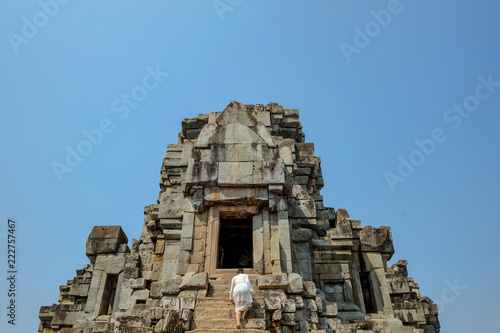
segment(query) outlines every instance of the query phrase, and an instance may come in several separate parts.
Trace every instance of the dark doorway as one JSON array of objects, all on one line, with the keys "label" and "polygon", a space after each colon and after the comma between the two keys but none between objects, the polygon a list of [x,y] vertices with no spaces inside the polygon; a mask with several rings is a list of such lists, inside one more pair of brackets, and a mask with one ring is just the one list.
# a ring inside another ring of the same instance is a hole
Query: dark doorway
[{"label": "dark doorway", "polygon": [[112,314],[113,310],[113,306],[116,292],[117,284],[118,279],[116,275],[112,275],[108,274],[106,280],[105,288],[103,294],[103,296],[99,312],[99,315],[108,315]]},{"label": "dark doorway", "polygon": [[362,291],[366,311],[367,315],[369,313],[377,313],[376,307],[373,296],[373,290],[372,285],[370,279],[370,272],[362,272],[364,273],[360,273],[360,279]]},{"label": "dark doorway", "polygon": [[246,219],[220,219],[219,251],[218,252],[218,268],[229,269],[242,267],[243,268],[253,268],[253,263],[252,218]]}]

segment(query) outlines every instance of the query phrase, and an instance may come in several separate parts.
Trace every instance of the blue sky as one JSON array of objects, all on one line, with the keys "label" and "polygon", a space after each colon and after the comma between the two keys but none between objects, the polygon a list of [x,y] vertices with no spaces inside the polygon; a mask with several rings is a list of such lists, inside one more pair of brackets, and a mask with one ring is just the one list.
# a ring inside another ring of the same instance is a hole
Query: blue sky
[{"label": "blue sky", "polygon": [[[498,149],[500,111],[500,37],[499,4],[491,1],[442,0],[290,1],[228,0],[208,1],[36,1],[3,1],[0,12],[0,93],[0,152],[2,159],[0,178],[1,270],[7,276],[6,234],[8,217],[16,221],[18,285],[18,324],[13,328],[2,313],[1,332],[24,332],[37,330],[39,306],[57,303],[59,288],[89,261],[85,255],[85,241],[94,225],[121,225],[130,240],[139,237],[143,221],[143,207],[156,202],[161,163],[168,143],[176,143],[182,119],[222,109],[232,100],[250,104],[278,103],[287,108],[299,108],[307,142],[315,142],[316,155],[322,158],[325,187],[322,191],[326,206],[347,209],[353,219],[360,219],[364,225],[391,225],[396,252],[391,262],[407,258],[410,275],[420,284],[421,292],[440,304],[442,333],[494,332],[499,287],[497,250],[500,153]],[[0,282],[1,308],[7,307],[7,280]],[[93,137],[95,144],[85,145],[86,134],[98,128],[108,132]],[[87,154],[67,166],[68,149]],[[53,165],[67,165],[57,175]]]}]

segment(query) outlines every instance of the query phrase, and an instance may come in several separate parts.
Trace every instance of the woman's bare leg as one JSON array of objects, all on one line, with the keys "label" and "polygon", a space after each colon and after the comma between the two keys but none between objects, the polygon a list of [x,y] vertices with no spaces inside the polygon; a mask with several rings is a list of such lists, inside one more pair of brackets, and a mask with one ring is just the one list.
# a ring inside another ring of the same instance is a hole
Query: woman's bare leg
[{"label": "woman's bare leg", "polygon": [[235,314],[236,314],[236,318],[237,326],[241,326],[241,316],[242,312],[240,311],[236,311]]}]

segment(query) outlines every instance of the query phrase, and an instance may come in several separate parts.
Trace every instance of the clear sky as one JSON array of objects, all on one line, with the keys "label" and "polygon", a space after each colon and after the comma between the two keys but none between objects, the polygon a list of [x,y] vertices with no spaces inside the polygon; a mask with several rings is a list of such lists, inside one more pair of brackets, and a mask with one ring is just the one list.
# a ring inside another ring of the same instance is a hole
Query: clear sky
[{"label": "clear sky", "polygon": [[[353,219],[360,219],[364,225],[391,225],[396,252],[391,262],[407,258],[410,275],[420,284],[421,292],[440,304],[441,333],[498,332],[499,266],[498,256],[500,164],[498,123],[500,119],[500,4],[494,1],[441,0],[285,1],[236,0],[204,1],[135,1],[3,0],[0,12],[0,155],[2,159],[0,178],[0,269],[3,277],[0,284],[0,331],[5,332],[34,332],[38,326],[38,308],[58,302],[59,288],[86,263],[85,241],[94,225],[121,225],[130,240],[140,237],[144,206],[156,203],[161,164],[168,143],[176,143],[182,119],[222,109],[232,100],[250,104],[278,103],[287,108],[299,108],[307,142],[315,142],[316,155],[322,158],[325,187],[322,191],[326,206],[347,209]],[[7,325],[7,218],[16,220],[17,290],[17,326]]]}]

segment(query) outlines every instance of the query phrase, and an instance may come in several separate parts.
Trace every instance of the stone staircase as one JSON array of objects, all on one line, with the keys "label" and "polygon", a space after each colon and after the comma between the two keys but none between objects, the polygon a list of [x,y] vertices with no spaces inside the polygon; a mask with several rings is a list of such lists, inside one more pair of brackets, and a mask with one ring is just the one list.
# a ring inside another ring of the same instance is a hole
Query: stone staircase
[{"label": "stone staircase", "polygon": [[259,276],[255,275],[248,275],[253,288],[253,301],[252,308],[247,311],[245,318],[242,322],[243,329],[237,329],[235,316],[234,305],[229,302],[229,293],[231,281],[234,274],[225,274],[214,280],[210,280],[207,297],[198,298],[197,301],[190,332],[203,333],[257,333],[270,332],[265,330],[265,321],[264,298],[259,295],[256,282]]}]

